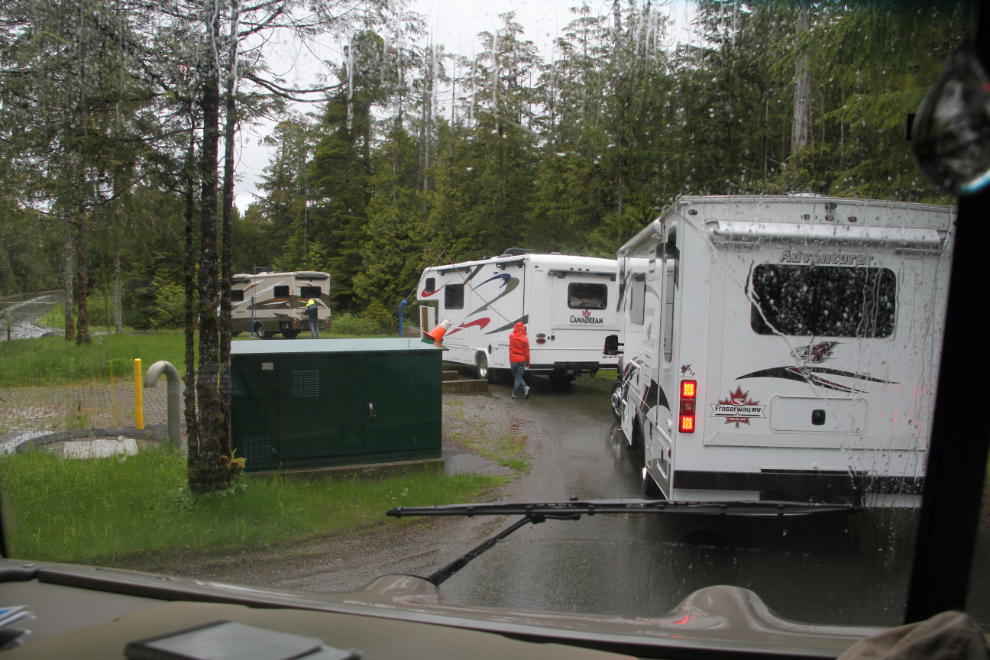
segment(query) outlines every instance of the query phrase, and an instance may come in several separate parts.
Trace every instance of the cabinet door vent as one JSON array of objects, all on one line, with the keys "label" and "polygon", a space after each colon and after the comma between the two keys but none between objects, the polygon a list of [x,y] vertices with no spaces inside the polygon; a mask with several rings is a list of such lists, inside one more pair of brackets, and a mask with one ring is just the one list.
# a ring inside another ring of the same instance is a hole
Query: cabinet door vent
[{"label": "cabinet door vent", "polygon": [[243,437],[244,457],[246,461],[247,465],[258,464],[265,464],[272,461],[272,455],[270,443],[270,436]]},{"label": "cabinet door vent", "polygon": [[319,370],[306,370],[304,371],[292,371],[292,397],[319,397]]}]

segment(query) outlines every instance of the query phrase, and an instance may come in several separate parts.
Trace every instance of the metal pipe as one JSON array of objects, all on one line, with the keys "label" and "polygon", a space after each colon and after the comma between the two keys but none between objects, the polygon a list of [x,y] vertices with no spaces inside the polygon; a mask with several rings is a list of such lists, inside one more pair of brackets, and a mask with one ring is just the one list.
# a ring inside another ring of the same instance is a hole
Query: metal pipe
[{"label": "metal pipe", "polygon": [[142,370],[141,361],[139,358],[133,360],[134,366],[134,378],[135,400],[135,428],[141,431],[144,427],[143,420],[143,396],[141,378]]},{"label": "metal pipe", "polygon": [[156,383],[164,371],[167,382],[167,442],[174,447],[178,447],[180,442],[180,413],[181,391],[182,384],[179,373],[173,365],[166,361],[158,361],[149,367],[144,380],[144,386],[150,388],[156,387]]},{"label": "metal pipe", "polygon": [[403,327],[404,311],[407,305],[407,300],[402,300],[399,304],[398,312],[399,316],[399,337],[402,338],[403,336]]}]

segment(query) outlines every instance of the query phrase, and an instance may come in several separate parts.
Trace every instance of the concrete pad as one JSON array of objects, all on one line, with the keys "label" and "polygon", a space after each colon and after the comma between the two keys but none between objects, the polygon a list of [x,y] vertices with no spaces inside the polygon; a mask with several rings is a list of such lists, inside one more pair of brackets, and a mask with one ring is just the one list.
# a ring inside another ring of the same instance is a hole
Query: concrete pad
[{"label": "concrete pad", "polygon": [[104,438],[87,441],[73,441],[65,442],[63,446],[63,458],[83,459],[92,458],[106,458],[121,455],[135,455],[139,452],[135,439],[122,437],[117,439]]}]

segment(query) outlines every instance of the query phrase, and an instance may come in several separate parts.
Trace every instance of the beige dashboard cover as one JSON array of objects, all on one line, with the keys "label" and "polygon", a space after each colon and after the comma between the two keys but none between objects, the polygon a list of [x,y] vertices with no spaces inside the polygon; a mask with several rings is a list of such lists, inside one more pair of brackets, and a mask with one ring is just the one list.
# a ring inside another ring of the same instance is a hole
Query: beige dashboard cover
[{"label": "beige dashboard cover", "polygon": [[927,620],[890,629],[859,641],[841,655],[837,660],[990,660],[987,643],[979,627],[965,614],[958,612],[944,612]]}]

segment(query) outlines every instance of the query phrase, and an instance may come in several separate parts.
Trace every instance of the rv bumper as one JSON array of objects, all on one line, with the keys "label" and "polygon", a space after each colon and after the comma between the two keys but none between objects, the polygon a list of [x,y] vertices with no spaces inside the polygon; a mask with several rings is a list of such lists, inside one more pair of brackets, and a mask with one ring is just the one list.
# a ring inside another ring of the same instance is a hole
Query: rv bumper
[{"label": "rv bumper", "polygon": [[911,476],[897,477],[833,471],[805,471],[767,470],[755,473],[675,470],[673,477],[673,488],[679,491],[678,499],[692,499],[689,494],[684,496],[683,490],[714,491],[758,492],[760,500],[842,502],[861,504],[864,497],[871,495],[921,495],[924,478]]},{"label": "rv bumper", "polygon": [[604,363],[597,362],[556,362],[552,364],[532,364],[528,371],[532,373],[553,373],[574,375],[579,376],[583,373],[593,374],[601,370],[614,370],[616,367],[616,362]]}]

